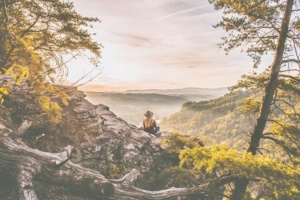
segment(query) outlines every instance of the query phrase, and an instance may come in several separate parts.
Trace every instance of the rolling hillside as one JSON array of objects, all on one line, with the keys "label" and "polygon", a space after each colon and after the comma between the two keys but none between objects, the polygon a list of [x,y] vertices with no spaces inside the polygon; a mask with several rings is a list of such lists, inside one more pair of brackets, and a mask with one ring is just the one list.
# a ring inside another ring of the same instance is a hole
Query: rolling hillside
[{"label": "rolling hillside", "polygon": [[161,125],[162,130],[177,132],[193,136],[199,136],[203,138],[209,137],[213,140],[205,142],[209,143],[226,143],[233,147],[242,148],[246,145],[245,142],[247,140],[249,131],[251,131],[255,122],[255,117],[253,114],[245,112],[242,107],[243,105],[243,99],[248,97],[251,95],[246,92],[239,92],[241,93],[229,94],[224,96],[210,101],[192,102],[185,103],[180,111],[172,115],[168,118],[163,119],[160,125]]},{"label": "rolling hillside", "polygon": [[198,101],[207,100],[211,99],[216,98],[225,94],[228,92],[228,89],[225,87],[221,88],[190,88],[174,89],[158,90],[160,89],[140,90],[130,90],[125,93],[140,94],[160,94],[174,96],[185,98],[189,100],[190,101]]}]

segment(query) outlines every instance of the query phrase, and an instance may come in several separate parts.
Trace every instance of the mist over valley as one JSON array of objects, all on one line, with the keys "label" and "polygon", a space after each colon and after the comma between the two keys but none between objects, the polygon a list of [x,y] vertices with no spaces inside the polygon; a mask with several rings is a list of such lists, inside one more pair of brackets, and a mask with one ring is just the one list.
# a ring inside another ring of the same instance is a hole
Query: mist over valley
[{"label": "mist over valley", "polygon": [[182,89],[178,89],[160,90],[156,89],[146,90],[133,90],[127,91],[123,93],[111,92],[85,92],[87,100],[94,104],[102,104],[106,105],[119,117],[120,117],[129,123],[140,127],[142,121],[144,117],[144,113],[148,110],[152,111],[157,121],[169,116],[180,110],[183,104],[190,101],[195,102],[213,99],[221,96],[228,92],[227,88],[215,88],[211,89],[207,88],[184,88]]}]

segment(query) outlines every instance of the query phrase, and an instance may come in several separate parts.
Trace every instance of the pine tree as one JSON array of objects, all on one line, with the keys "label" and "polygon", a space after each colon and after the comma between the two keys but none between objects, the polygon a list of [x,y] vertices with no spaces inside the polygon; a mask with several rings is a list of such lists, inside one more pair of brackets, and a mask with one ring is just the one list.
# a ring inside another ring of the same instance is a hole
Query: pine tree
[{"label": "pine tree", "polygon": [[[262,94],[262,99],[259,108],[256,100],[248,99],[245,107],[252,108],[258,111],[256,123],[249,140],[249,145],[244,153],[238,152],[222,146],[188,149],[181,152],[181,165],[191,167],[195,169],[205,169],[210,173],[217,170],[223,174],[222,178],[227,178],[224,184],[233,183],[234,188],[230,196],[231,200],[249,199],[251,194],[246,192],[250,183],[261,183],[260,187],[265,189],[256,198],[267,197],[274,199],[295,199],[300,196],[299,180],[299,143],[300,139],[299,134],[300,130],[299,125],[300,120],[299,103],[300,92],[299,65],[299,28],[300,20],[296,13],[300,11],[295,0],[209,0],[217,9],[223,11],[224,15],[222,21],[215,26],[225,29],[229,33],[220,45],[227,53],[234,48],[240,48],[254,60],[254,68],[265,67],[264,72],[246,76],[235,86],[231,88],[233,92],[238,89],[245,88],[251,91],[260,90]],[[273,60],[270,66],[263,66],[262,61],[263,57],[273,55]]]}]

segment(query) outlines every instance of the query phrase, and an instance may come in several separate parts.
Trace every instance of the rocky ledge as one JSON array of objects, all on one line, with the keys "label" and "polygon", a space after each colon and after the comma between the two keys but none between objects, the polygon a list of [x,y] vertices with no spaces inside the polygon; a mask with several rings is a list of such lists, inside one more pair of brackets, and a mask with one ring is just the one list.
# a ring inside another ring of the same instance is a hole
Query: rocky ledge
[{"label": "rocky ledge", "polygon": [[[67,93],[69,105],[65,106],[56,95],[50,95],[52,100],[58,102],[62,108],[62,119],[58,122],[54,122],[49,119],[46,113],[41,110],[36,104],[36,96],[32,89],[25,81],[19,85],[12,88],[9,96],[1,106],[0,113],[0,130],[1,134],[8,134],[25,122],[32,122],[31,127],[24,133],[23,141],[29,146],[33,148],[37,148],[43,151],[56,152],[61,151],[65,146],[69,145],[73,146],[73,151],[71,161],[99,172],[109,178],[119,178],[133,169],[137,169],[142,174],[140,178],[149,179],[149,174],[160,173],[161,170],[178,162],[177,158],[169,155],[162,146],[161,141],[162,137],[167,137],[168,133],[162,133],[161,137],[156,137],[138,129],[136,126],[129,124],[111,112],[107,106],[101,104],[94,105],[87,101],[83,92],[79,91],[74,87],[60,87]],[[0,75],[0,86],[9,82],[14,83],[11,77]],[[54,198],[58,194],[53,194],[53,190],[48,190],[52,192],[43,195],[49,199]],[[0,196],[8,195],[4,191],[0,191]]]}]

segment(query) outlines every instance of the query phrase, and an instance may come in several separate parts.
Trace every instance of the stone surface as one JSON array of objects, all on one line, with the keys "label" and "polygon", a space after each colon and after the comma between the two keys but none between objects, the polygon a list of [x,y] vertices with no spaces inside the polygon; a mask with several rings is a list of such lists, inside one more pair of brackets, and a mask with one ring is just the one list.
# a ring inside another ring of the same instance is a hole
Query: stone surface
[{"label": "stone surface", "polygon": [[[25,81],[15,88],[18,88],[10,91],[10,98],[1,106],[0,115],[0,129],[5,129],[7,134],[20,125],[25,120],[32,121],[32,126],[24,135],[24,141],[33,148],[38,148],[44,151],[58,152],[66,146],[71,144],[74,148],[74,152],[71,161],[97,171],[109,178],[120,178],[131,170],[136,169],[142,174],[149,174],[158,173],[167,166],[171,165],[175,160],[169,159],[161,144],[161,138],[169,136],[166,132],[160,137],[156,137],[138,129],[136,126],[129,124],[111,112],[107,106],[101,104],[97,105],[93,105],[84,98],[85,94],[73,87],[59,87],[69,95],[69,106],[63,106],[57,96],[49,94],[53,101],[59,102],[62,107],[62,120],[55,124],[36,104],[35,94]],[[0,85],[9,82],[13,83],[13,80],[6,76],[0,75]],[[46,193],[47,199],[55,198],[54,190],[49,189],[50,193]],[[37,190],[43,190],[43,187],[39,186]],[[153,173],[150,173],[152,169]]]}]

